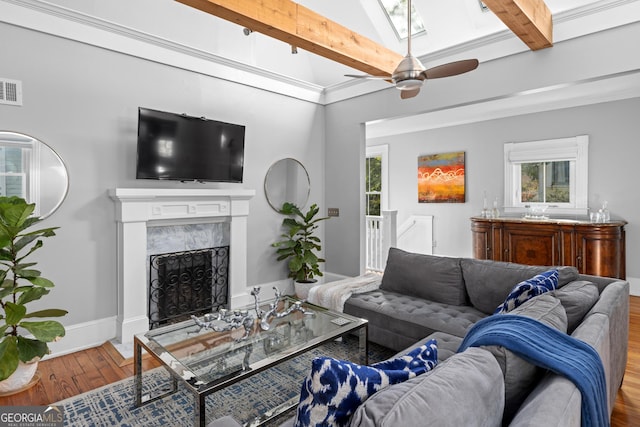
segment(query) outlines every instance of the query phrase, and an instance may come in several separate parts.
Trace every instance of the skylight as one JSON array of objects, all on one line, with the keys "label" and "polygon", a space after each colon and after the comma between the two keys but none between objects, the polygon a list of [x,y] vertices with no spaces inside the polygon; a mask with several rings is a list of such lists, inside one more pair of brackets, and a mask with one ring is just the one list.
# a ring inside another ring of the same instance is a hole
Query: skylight
[{"label": "skylight", "polygon": [[[399,39],[403,39],[408,37],[407,21],[407,0],[379,0],[379,1]],[[415,7],[412,5],[411,19],[412,35],[415,35],[426,31],[421,17],[416,11]]]}]

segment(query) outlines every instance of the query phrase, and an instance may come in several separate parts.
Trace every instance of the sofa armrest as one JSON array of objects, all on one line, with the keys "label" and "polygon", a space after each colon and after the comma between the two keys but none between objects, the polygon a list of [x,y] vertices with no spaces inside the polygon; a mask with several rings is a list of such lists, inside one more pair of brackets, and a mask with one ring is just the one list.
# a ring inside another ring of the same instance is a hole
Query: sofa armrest
[{"label": "sofa armrest", "polygon": [[548,373],[530,394],[522,405],[509,426],[514,427],[581,427],[581,394],[577,387],[568,379],[552,373]]},{"label": "sofa armrest", "polygon": [[[569,380],[556,374],[549,372],[523,402],[510,425],[516,427],[551,426],[581,426],[581,394],[578,388]],[[616,394],[611,385],[611,359],[610,321],[608,317],[600,313],[595,313],[588,316],[572,335],[592,346],[600,355],[604,368],[608,391],[608,410],[610,415],[615,400]]]},{"label": "sofa armrest", "polygon": [[610,360],[610,370],[608,378],[611,382],[609,386],[610,393],[614,399],[622,383],[626,367],[627,361],[629,330],[629,283],[626,281],[617,281],[608,285],[603,289],[599,299],[587,314],[585,319],[594,314],[601,314],[607,316],[609,320]]}]

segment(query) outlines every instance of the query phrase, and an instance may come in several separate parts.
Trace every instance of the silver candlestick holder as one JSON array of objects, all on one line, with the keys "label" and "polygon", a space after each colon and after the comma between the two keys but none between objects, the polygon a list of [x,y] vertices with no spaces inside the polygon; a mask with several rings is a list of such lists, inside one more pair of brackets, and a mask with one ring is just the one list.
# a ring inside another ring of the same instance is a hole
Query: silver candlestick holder
[{"label": "silver candlestick holder", "polygon": [[298,311],[306,315],[313,315],[314,313],[310,310],[305,309],[302,305],[302,301],[296,301],[286,309],[282,311],[277,311],[278,304],[280,300],[281,296],[280,292],[276,288],[276,298],[273,303],[271,303],[268,310],[261,315],[260,321],[260,325],[261,329],[267,331],[272,327],[269,322],[271,318],[281,318],[286,316],[294,312]]},{"label": "silver candlestick holder", "polygon": [[197,317],[192,315],[191,317],[200,328],[198,332],[204,328],[211,329],[217,332],[229,331],[240,327],[244,327],[244,334],[238,341],[247,339],[255,322],[255,318],[246,309],[242,310],[230,310],[222,308],[216,313],[205,314],[202,320]]},{"label": "silver candlestick holder", "polygon": [[199,328],[198,333],[204,328],[211,329],[217,332],[227,331],[243,327],[245,332],[242,337],[237,340],[238,341],[247,339],[256,320],[259,320],[259,325],[262,330],[266,331],[271,328],[270,321],[273,318],[281,318],[297,311],[307,315],[314,315],[313,311],[304,308],[301,301],[296,301],[286,309],[278,311],[279,304],[282,299],[282,295],[278,288],[274,287],[275,295],[275,300],[271,303],[266,311],[260,308],[260,303],[259,296],[261,288],[258,285],[252,288],[251,294],[254,298],[254,305],[255,317],[248,309],[236,310],[231,310],[223,308],[219,309],[216,313],[211,313],[205,314],[202,320],[196,316],[190,316]]}]

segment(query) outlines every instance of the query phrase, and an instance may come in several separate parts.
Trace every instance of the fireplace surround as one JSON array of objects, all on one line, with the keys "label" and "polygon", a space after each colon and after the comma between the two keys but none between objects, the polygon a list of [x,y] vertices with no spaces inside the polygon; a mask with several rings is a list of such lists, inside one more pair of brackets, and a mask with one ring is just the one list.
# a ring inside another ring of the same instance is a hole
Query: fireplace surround
[{"label": "fireplace surround", "polygon": [[247,271],[247,220],[249,212],[249,201],[255,194],[255,190],[241,189],[171,189],[149,188],[117,188],[109,191],[109,195],[115,202],[117,228],[117,300],[118,308],[116,326],[117,340],[122,343],[132,342],[134,334],[143,333],[149,330],[147,265],[147,226],[198,224],[213,222],[227,221],[230,227],[229,272],[229,298],[231,307],[238,305],[234,301],[240,301],[248,294],[246,285]]}]

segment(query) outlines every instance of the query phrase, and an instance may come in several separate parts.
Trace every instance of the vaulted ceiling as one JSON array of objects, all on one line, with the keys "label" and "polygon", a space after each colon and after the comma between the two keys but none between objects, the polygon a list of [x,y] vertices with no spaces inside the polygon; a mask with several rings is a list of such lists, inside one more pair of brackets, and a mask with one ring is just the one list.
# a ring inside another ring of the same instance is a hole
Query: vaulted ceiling
[{"label": "vaulted ceiling", "polygon": [[[391,87],[387,82],[348,78],[344,75],[362,72],[376,74],[376,70],[384,70],[388,73],[407,52],[407,40],[398,38],[377,0],[291,0],[0,0],[0,20],[10,23],[176,66],[320,103],[328,103]],[[412,53],[428,68],[463,59],[476,58],[482,63],[524,52],[543,58],[545,49],[532,51],[541,47],[639,21],[638,0],[485,0],[457,0],[453,1],[413,0],[413,6],[422,17],[426,31],[412,38]],[[228,9],[214,15],[214,8]],[[292,54],[292,45],[296,47],[297,54]],[[481,7],[484,2],[491,10]]]},{"label": "vaulted ceiling", "polygon": [[[295,49],[300,48],[334,61],[372,75],[390,75],[402,59],[402,55],[350,29],[291,0],[263,0],[259,2],[239,2],[235,0],[175,0],[199,10],[242,26],[252,32],[256,31],[289,44]],[[532,50],[536,50],[553,46],[551,13],[543,0],[488,0],[483,3]],[[477,8],[482,9],[479,2]]]},{"label": "vaulted ceiling", "polygon": [[[201,25],[224,29],[228,46],[216,46],[232,57],[268,71],[319,86],[327,93],[348,87],[355,94],[388,87],[384,82],[370,83],[347,78],[344,74],[353,74],[355,70],[371,74],[389,74],[407,52],[407,40],[398,38],[388,21],[378,0],[271,0],[251,1],[221,0],[175,0],[193,7],[185,7],[191,19],[200,14]],[[558,42],[623,24],[610,11],[630,0],[459,0],[453,1],[413,0],[413,5],[424,21],[427,32],[412,38],[412,52],[428,68],[452,61],[476,57],[482,62],[526,51],[547,48]],[[254,30],[250,35],[243,35],[243,28]],[[291,55],[291,46],[296,46],[298,55]]]}]

